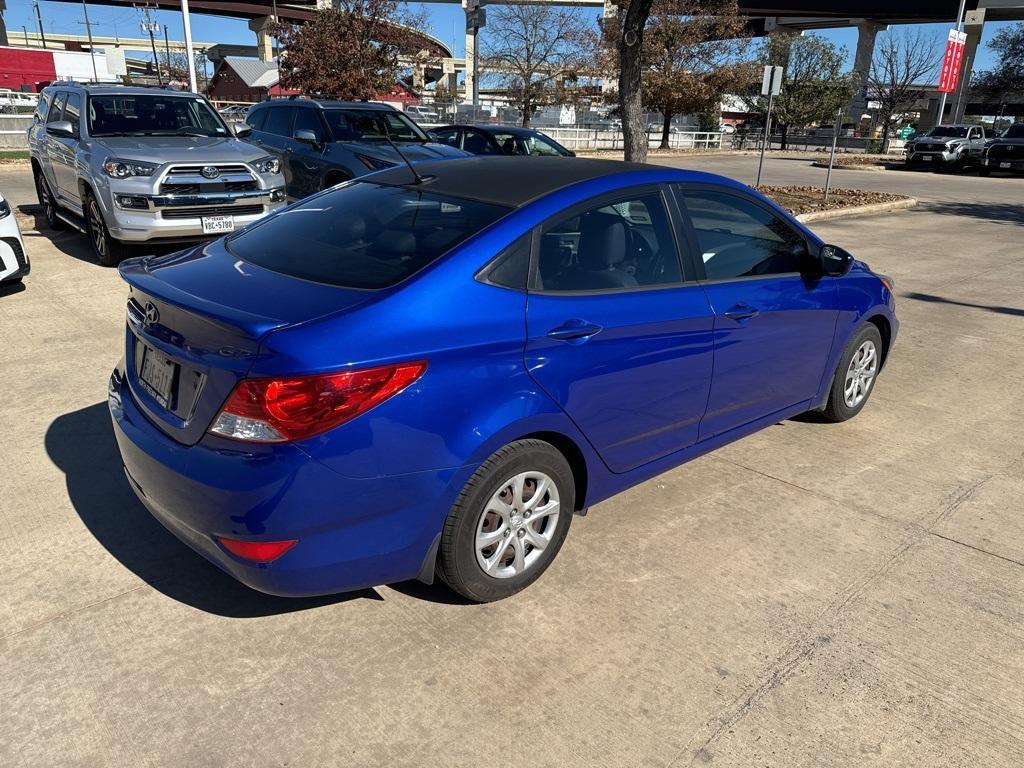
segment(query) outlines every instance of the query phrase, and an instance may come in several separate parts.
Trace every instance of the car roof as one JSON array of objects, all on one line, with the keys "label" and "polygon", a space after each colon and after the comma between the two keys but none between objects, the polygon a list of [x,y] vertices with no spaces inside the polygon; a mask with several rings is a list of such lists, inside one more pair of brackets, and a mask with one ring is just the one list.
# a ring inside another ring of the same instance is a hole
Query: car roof
[{"label": "car roof", "polygon": [[382,111],[397,111],[391,105],[377,102],[351,101],[325,100],[317,99],[299,98],[301,99],[274,99],[262,102],[255,106],[296,106],[308,108],[319,108],[327,110],[331,109],[352,108]]},{"label": "car roof", "polygon": [[74,81],[54,81],[43,89],[44,91],[63,90],[82,90],[91,95],[163,95],[187,97],[201,97],[201,95],[193,92],[176,90],[171,88],[136,86],[125,86],[114,84],[100,84],[82,83]]},{"label": "car roof", "polygon": [[509,133],[514,135],[527,136],[540,133],[540,130],[500,124],[449,124],[430,129],[431,130],[446,130],[460,128],[470,128],[490,133],[496,132]]},{"label": "car roof", "polygon": [[[611,160],[559,157],[501,156],[425,162],[416,163],[416,169],[422,176],[428,177],[426,191],[517,208],[548,194],[587,180],[638,171],[669,170],[648,165]],[[366,177],[364,181],[397,186],[410,186],[410,172],[406,166],[398,166]]]}]

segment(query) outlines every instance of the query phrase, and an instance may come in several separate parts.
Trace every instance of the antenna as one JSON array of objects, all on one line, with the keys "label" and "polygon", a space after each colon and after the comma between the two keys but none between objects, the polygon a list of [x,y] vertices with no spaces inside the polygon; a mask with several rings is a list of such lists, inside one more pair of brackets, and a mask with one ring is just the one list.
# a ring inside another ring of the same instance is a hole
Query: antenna
[{"label": "antenna", "polygon": [[385,122],[384,126],[385,130],[384,135],[387,142],[392,147],[405,163],[413,175],[415,180],[416,185],[422,184],[426,181],[419,173],[414,166],[405,155],[401,151],[393,140],[391,139],[390,132]]}]

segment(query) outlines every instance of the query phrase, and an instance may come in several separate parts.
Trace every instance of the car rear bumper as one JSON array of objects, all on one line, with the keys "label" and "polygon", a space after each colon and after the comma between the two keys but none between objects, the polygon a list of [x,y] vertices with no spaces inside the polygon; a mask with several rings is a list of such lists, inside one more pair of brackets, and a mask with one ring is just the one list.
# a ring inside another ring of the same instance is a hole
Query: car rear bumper
[{"label": "car rear bumper", "polygon": [[[143,416],[122,376],[116,370],[111,377],[108,401],[118,444],[129,482],[148,511],[182,541],[242,583],[264,593],[295,597],[336,593],[411,579],[419,575],[447,511],[446,493],[456,469],[358,480],[341,476],[292,445],[257,446],[243,445],[211,436],[192,446],[179,445]],[[272,563],[261,564],[241,559],[222,548],[217,536],[250,541],[298,540],[298,544]]]}]

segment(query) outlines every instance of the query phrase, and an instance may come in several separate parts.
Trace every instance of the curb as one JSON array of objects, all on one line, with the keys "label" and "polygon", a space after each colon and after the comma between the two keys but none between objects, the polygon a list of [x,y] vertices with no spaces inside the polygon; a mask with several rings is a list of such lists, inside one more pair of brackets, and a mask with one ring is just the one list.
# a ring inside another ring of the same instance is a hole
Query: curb
[{"label": "curb", "polygon": [[797,220],[806,223],[817,221],[822,221],[845,217],[888,212],[909,209],[919,204],[916,198],[907,198],[900,200],[843,208],[810,212],[802,214],[796,216]]},{"label": "curb", "polygon": [[[864,164],[846,165],[839,163],[833,164],[833,170],[865,171],[874,172],[885,172],[899,169],[888,167],[897,163],[887,163],[883,165]],[[828,169],[828,163],[821,161],[813,161],[811,164],[812,167]]]}]

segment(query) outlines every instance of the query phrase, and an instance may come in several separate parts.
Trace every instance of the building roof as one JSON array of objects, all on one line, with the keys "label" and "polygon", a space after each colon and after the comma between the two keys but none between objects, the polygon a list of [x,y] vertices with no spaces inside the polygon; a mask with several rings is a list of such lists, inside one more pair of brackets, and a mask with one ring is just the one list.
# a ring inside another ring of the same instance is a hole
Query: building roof
[{"label": "building roof", "polygon": [[276,62],[264,62],[258,59],[238,56],[225,56],[222,61],[232,69],[249,88],[269,88],[277,85],[279,78],[278,68]]},{"label": "building roof", "polygon": [[[429,177],[425,191],[443,194],[513,207],[519,207],[542,196],[590,179],[636,171],[651,171],[653,166],[612,160],[554,157],[497,156],[416,163],[416,169],[423,177]],[[411,174],[406,166],[397,166],[370,176],[365,180],[387,185],[404,186],[411,184]]]}]

